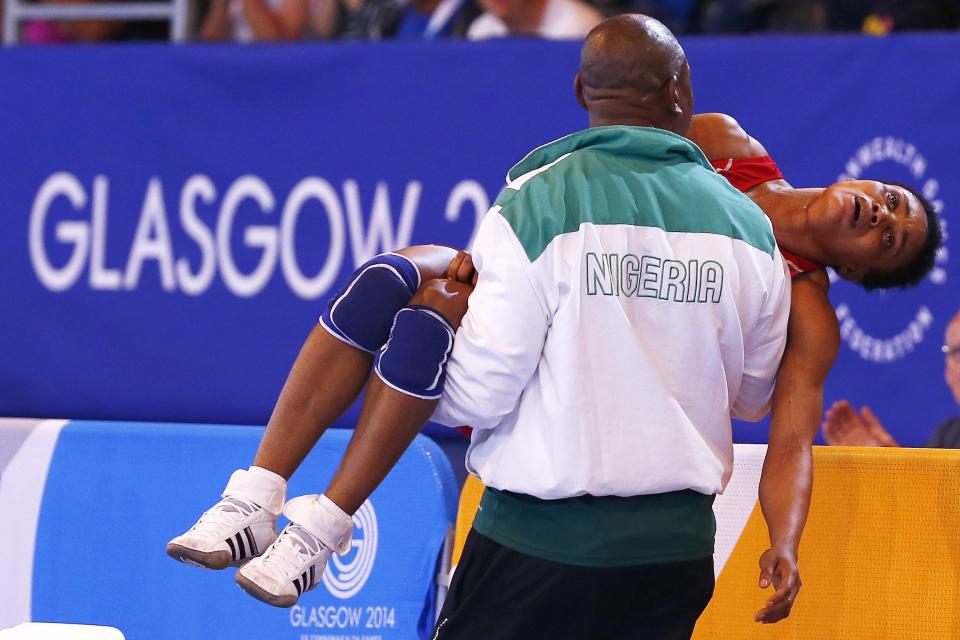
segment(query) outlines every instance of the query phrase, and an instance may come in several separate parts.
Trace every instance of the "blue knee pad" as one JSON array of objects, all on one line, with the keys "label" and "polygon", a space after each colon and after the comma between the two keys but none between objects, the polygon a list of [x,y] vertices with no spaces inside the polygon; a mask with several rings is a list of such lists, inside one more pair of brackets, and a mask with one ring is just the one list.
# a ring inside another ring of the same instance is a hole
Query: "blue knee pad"
[{"label": "blue knee pad", "polygon": [[320,318],[321,325],[336,337],[355,347],[371,353],[377,352],[387,340],[394,318],[399,310],[407,305],[420,284],[420,275],[414,263],[400,254],[386,253],[374,257],[356,270],[342,291],[332,298],[327,309]]},{"label": "blue knee pad", "polygon": [[405,394],[424,399],[436,399],[442,395],[448,358],[453,346],[455,332],[447,320],[430,308],[417,305],[411,305],[400,310],[397,314],[387,343],[377,355],[375,361],[375,371],[386,384]]}]

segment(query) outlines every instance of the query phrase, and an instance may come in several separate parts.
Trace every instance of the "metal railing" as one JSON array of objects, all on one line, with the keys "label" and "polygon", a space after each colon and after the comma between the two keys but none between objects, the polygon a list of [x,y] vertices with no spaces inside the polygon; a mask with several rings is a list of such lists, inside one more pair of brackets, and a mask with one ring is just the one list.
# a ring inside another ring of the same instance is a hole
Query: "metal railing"
[{"label": "metal railing", "polygon": [[21,0],[4,0],[3,41],[7,45],[17,44],[20,36],[20,23],[29,20],[50,20],[65,21],[88,20],[145,20],[170,21],[170,39],[174,42],[183,42],[187,35],[188,9],[188,0],[151,1],[141,2],[108,2],[85,4],[46,4],[26,3]]}]

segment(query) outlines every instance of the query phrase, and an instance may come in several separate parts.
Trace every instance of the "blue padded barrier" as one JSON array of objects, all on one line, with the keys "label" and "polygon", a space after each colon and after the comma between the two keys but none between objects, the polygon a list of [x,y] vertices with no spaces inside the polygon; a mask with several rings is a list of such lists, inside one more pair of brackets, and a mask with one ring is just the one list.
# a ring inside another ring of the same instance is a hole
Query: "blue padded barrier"
[{"label": "blue padded barrier", "polygon": [[[457,489],[448,461],[434,443],[421,435],[355,518],[354,550],[331,564],[322,584],[306,594],[292,610],[280,610],[260,603],[241,592],[233,582],[233,569],[219,572],[196,569],[170,560],[163,551],[167,540],[185,529],[217,499],[232,470],[249,463],[263,430],[258,428],[186,424],[70,422],[63,428],[54,452],[41,506],[34,561],[31,616],[34,620],[110,625],[121,629],[129,640],[208,640],[212,638],[304,639],[363,638],[422,638],[433,624],[436,564],[456,507]],[[336,430],[326,433],[290,483],[288,497],[322,491],[345,450],[351,432]]]}]

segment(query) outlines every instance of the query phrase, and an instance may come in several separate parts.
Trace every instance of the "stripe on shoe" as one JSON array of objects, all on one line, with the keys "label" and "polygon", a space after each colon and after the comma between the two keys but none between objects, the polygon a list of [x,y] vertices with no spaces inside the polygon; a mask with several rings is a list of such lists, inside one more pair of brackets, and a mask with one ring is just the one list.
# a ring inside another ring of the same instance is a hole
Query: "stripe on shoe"
[{"label": "stripe on shoe", "polygon": [[300,579],[298,578],[292,581],[297,591],[298,598],[303,592],[303,590],[300,583]]},{"label": "stripe on shoe", "polygon": [[255,556],[259,555],[259,552],[253,536],[250,527],[245,527],[244,531],[249,547],[251,556]]},{"label": "stripe on shoe", "polygon": [[238,560],[236,548],[232,539],[228,537],[225,541],[229,546],[232,558],[232,561],[236,562]]},{"label": "stripe on shoe", "polygon": [[238,545],[239,553],[239,559],[244,559],[247,557],[246,550],[245,546],[239,532],[237,532],[234,537],[235,537]]}]

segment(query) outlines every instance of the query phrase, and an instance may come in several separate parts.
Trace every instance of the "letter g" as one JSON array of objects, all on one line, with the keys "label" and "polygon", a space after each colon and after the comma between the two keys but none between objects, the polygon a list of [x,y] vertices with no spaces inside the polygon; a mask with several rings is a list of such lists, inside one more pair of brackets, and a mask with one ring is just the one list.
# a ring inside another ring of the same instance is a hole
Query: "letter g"
[{"label": "letter g", "polygon": [[83,269],[88,255],[90,240],[89,223],[81,221],[61,221],[56,225],[55,236],[58,241],[64,243],[73,243],[74,248],[70,257],[65,266],[60,269],[55,268],[49,261],[44,245],[44,231],[46,218],[51,204],[57,197],[64,196],[69,199],[73,207],[79,210],[87,204],[87,195],[81,183],[71,173],[59,172],[50,176],[41,186],[34,201],[31,211],[29,230],[29,249],[32,266],[40,282],[48,289],[54,291],[63,291],[75,284]]}]

